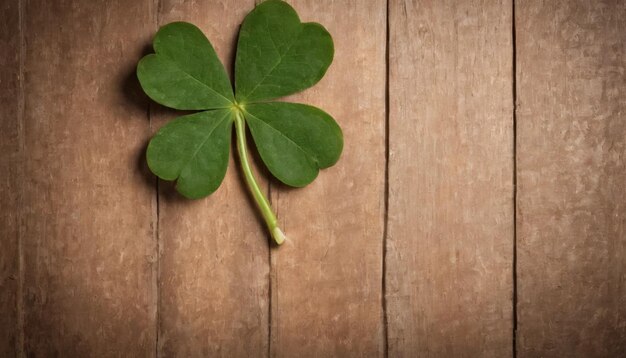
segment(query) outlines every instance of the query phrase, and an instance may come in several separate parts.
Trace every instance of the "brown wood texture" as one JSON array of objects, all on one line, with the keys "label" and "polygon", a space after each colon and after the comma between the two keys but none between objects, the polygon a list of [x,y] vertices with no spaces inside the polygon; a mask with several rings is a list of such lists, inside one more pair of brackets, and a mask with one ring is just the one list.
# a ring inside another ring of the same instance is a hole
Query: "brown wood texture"
[{"label": "brown wood texture", "polygon": [[335,167],[321,171],[314,183],[302,189],[289,189],[273,181],[271,187],[273,204],[276,208],[281,226],[289,238],[282,247],[272,250],[271,287],[271,355],[279,357],[319,357],[382,356],[384,351],[382,300],[382,250],[384,211],[385,134],[385,59],[386,7],[384,1],[338,1],[300,0],[291,2],[303,20],[322,23],[333,36],[335,47],[334,60],[325,77],[316,86],[288,99],[319,106],[336,118],[343,130],[345,144],[341,158]]},{"label": "brown wood texture", "polygon": [[22,143],[20,80],[20,53],[21,49],[19,5],[18,1],[0,2],[0,30],[0,97],[0,167],[2,172],[0,182],[0,357],[15,357],[19,339],[18,318],[18,308],[20,284],[19,256],[20,198]]},{"label": "brown wood texture", "polygon": [[[171,184],[161,182],[159,207],[160,285],[159,320],[159,354],[164,357],[208,356],[213,357],[262,357],[267,355],[269,330],[269,246],[265,228],[243,182],[233,141],[230,164],[225,180],[217,191],[207,198],[190,201],[177,194]],[[174,21],[189,21],[200,27],[212,43],[223,63],[231,70],[233,62],[239,26],[248,12],[254,8],[254,2],[246,0],[230,1],[194,1],[162,0],[158,12],[158,20],[161,25]],[[154,123],[159,126],[182,113],[155,107],[153,113]]]},{"label": "brown wood texture", "polygon": [[516,6],[517,49],[518,127],[518,227],[518,357],[626,357],[626,56],[626,1],[523,1]]},{"label": "brown wood texture", "polygon": [[196,0],[80,1],[9,0],[0,5],[0,356],[137,357],[626,357],[626,17],[625,1],[495,1],[369,0],[289,0],[303,20],[323,23],[335,41],[335,59],[324,79],[314,87],[284,100],[318,105],[335,117],[343,129],[345,144],[341,159],[304,189],[291,189],[273,180],[255,154],[255,170],[270,198],[289,241],[275,248],[245,187],[234,146],[224,184],[207,199],[188,201],[175,192],[172,183],[157,182],[145,163],[145,147],[152,133],[181,113],[155,105],[143,94],[135,75],[136,62],[148,51],[159,25],[182,20],[199,25],[231,72],[239,25],[258,0]]},{"label": "brown wood texture", "polygon": [[511,1],[391,1],[389,17],[389,185],[388,234],[386,241],[386,291],[389,357],[503,357],[512,355],[512,313],[513,191],[513,123]]},{"label": "brown wood texture", "polygon": [[24,356],[65,356],[69,357],[104,356],[148,356],[155,348],[155,317],[154,264],[156,260],[152,222],[152,202],[154,187],[146,183],[145,174],[137,165],[150,133],[145,101],[137,102],[129,94],[128,77],[132,76],[144,42],[152,29],[150,25],[151,1],[72,2],[68,1],[23,1],[24,129],[24,159],[19,165],[24,167],[22,228],[24,279]]}]

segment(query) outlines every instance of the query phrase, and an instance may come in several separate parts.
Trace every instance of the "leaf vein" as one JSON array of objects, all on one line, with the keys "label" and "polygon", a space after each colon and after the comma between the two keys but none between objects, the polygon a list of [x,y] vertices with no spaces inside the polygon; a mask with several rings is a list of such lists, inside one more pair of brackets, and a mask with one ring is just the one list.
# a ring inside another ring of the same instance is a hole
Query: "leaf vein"
[{"label": "leaf vein", "polygon": [[299,150],[302,152],[312,160],[316,165],[319,169],[319,165],[317,157],[304,148],[302,147],[292,139],[276,128],[258,117],[255,116],[246,111],[246,114],[256,119],[261,123],[268,127],[279,134],[282,138],[283,137],[294,145]]},{"label": "leaf vein", "polygon": [[225,115],[217,121],[216,122],[216,123],[211,129],[207,135],[202,141],[196,148],[192,154],[183,166],[181,166],[181,169],[178,175],[179,178],[183,171],[186,168],[196,156],[200,150],[206,143],[216,129],[224,120],[230,113],[231,112],[226,111]]},{"label": "leaf vein", "polygon": [[255,86],[246,96],[246,97],[250,97],[257,89],[266,79],[269,75],[271,75],[276,68],[280,65],[285,57],[287,57],[286,54],[290,51],[293,46],[298,40],[303,32],[304,28],[303,26],[302,26],[299,33],[295,36],[294,35],[294,40],[290,43],[288,47],[282,55],[278,50],[279,55],[279,59],[278,61]]},{"label": "leaf vein", "polygon": [[[188,77],[197,82],[207,89],[216,94],[220,97],[227,101],[228,103],[232,103],[230,100],[220,93],[207,84],[195,77],[191,74],[181,68],[177,63],[166,56],[162,55],[165,60],[168,61],[173,64],[173,68],[174,67],[179,71]],[[226,108],[228,107],[223,107]]]}]

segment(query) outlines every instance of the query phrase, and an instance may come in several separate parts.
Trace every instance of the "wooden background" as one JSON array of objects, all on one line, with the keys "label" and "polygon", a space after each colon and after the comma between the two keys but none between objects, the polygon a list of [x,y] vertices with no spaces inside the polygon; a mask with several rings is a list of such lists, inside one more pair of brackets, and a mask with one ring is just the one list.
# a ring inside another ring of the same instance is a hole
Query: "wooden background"
[{"label": "wooden background", "polygon": [[255,0],[138,0],[132,1],[0,0],[0,356],[131,357],[626,357],[626,1],[454,0],[289,0],[304,20],[323,23],[334,37],[337,55],[327,75],[317,86],[289,99],[321,106],[336,118],[345,132],[345,149],[340,162],[304,189],[289,189],[268,178],[263,166],[256,166],[290,241],[274,248],[246,192],[233,158],[223,186],[209,198],[192,202],[179,197],[170,183],[158,182],[147,170],[143,153],[150,136],[176,113],[152,104],[141,92],[133,72],[159,26],[174,20],[192,21],[204,30],[225,63],[232,64],[238,27]]}]

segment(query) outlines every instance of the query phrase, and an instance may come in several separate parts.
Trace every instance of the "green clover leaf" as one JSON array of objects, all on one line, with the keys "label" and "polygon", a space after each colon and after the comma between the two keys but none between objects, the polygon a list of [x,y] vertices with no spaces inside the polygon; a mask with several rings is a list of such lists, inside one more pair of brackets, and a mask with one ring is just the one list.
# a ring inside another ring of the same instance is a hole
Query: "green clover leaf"
[{"label": "green clover leaf", "polygon": [[174,109],[203,111],[174,119],[163,127],[150,141],[147,151],[147,163],[152,172],[163,180],[176,181],[177,191],[187,198],[196,199],[212,194],[220,185],[226,173],[233,123],[235,127],[240,162],[246,182],[276,243],[281,244],[285,239],[272,208],[257,183],[249,163],[246,135],[247,125],[262,160],[273,176],[285,184],[296,187],[306,186],[317,177],[319,170],[334,165],[339,158],[343,147],[343,139],[341,129],[330,115],[319,109],[305,104],[267,101],[295,93],[311,87],[322,78],[332,61],[334,50],[331,35],[318,23],[302,23],[294,9],[283,1],[269,0],[262,3],[246,16],[240,30],[235,65],[235,94],[232,89],[229,79],[210,42],[196,26],[183,22],[171,23],[162,27],[155,36],[153,43],[155,53],[146,56],[138,63],[137,74],[144,92],[157,103]]}]

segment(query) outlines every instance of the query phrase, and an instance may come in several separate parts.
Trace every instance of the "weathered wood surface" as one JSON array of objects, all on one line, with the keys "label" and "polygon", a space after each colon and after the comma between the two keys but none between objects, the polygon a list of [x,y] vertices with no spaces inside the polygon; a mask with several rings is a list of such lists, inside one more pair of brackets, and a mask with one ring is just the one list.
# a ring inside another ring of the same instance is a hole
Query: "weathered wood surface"
[{"label": "weathered wood surface", "polygon": [[[17,0],[0,2],[0,351],[0,356],[195,356],[256,357],[275,356],[504,357],[513,355],[513,282],[514,214],[517,220],[517,357],[616,357],[626,355],[626,100],[626,3],[618,1],[518,1],[516,5],[516,74],[513,78],[512,1],[290,0],[304,21],[320,22],[332,33],[337,53],[327,75],[317,86],[285,100],[315,104],[332,114],[344,129],[345,147],[341,160],[305,189],[289,189],[270,179],[262,164],[255,166],[290,240],[281,248],[273,247],[243,184],[234,150],[225,182],[214,195],[191,202],[175,193],[172,184],[156,181],[145,165],[144,152],[148,139],[160,126],[180,114],[152,104],[140,90],[133,71],[159,26],[176,19],[194,22],[205,32],[228,67],[232,65],[238,27],[256,0],[212,0],[68,1]],[[513,130],[513,87],[517,90],[517,132]],[[517,214],[514,210],[513,179],[517,178]]]},{"label": "weathered wood surface", "polygon": [[16,0],[0,3],[0,55],[0,168],[2,172],[0,182],[0,357],[12,357],[16,355],[16,349],[19,343],[18,314],[18,308],[20,284],[19,258],[20,194],[22,146],[21,108],[20,85],[20,27],[19,4]]},{"label": "weathered wood surface", "polygon": [[[159,322],[159,355],[166,357],[208,356],[213,357],[262,357],[267,355],[269,331],[269,243],[264,224],[260,221],[254,202],[250,200],[240,172],[236,152],[233,146],[227,175],[219,189],[207,198],[191,202],[178,194],[172,185],[161,182],[159,207],[160,285]],[[166,0],[161,2],[158,11],[158,20],[161,25],[174,21],[189,21],[199,26],[211,41],[223,63],[232,68],[239,25],[245,16],[254,6],[254,1],[188,1]],[[158,127],[181,113],[154,107],[152,119]]]},{"label": "weathered wood surface", "polygon": [[511,1],[482,2],[478,1],[391,1],[389,17],[389,197],[386,266],[386,291],[389,357],[503,357],[512,355],[512,313],[513,187],[513,123]]},{"label": "weathered wood surface", "polygon": [[519,321],[518,357],[626,357],[626,46],[626,1],[526,1],[517,3],[516,14],[517,33],[518,141],[518,313]]},{"label": "weathered wood surface", "polygon": [[334,60],[324,79],[314,87],[286,100],[318,105],[336,118],[343,130],[345,144],[343,154],[336,166],[322,171],[317,179],[304,189],[289,189],[273,181],[271,187],[273,204],[277,209],[279,220],[289,239],[283,246],[271,251],[271,355],[279,357],[310,356],[321,357],[382,356],[384,351],[382,292],[382,250],[384,219],[385,127],[385,59],[386,7],[384,1],[339,1],[300,0],[291,2],[304,21],[321,22],[332,35],[335,45]]},{"label": "weathered wood surface", "polygon": [[106,1],[73,3],[69,1],[23,1],[24,68],[23,161],[17,164],[25,168],[21,186],[23,206],[20,231],[23,249],[24,356],[50,356],[84,357],[89,356],[148,356],[155,348],[155,279],[153,267],[156,259],[153,237],[152,206],[154,187],[145,184],[145,173],[139,170],[138,163],[150,133],[144,100],[139,104],[127,95],[128,82],[143,48],[137,45],[145,42],[153,29],[150,19],[152,1]]}]

